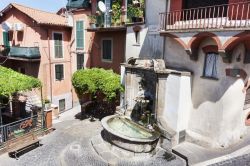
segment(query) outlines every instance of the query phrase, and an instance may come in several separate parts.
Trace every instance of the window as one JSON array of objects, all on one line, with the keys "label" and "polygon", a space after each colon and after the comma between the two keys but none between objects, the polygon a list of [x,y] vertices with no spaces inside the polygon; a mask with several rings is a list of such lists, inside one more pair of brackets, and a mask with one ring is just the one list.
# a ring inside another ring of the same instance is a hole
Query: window
[{"label": "window", "polygon": [[76,48],[80,48],[83,49],[84,47],[84,22],[82,21],[76,21]]},{"label": "window", "polygon": [[84,54],[77,54],[77,70],[83,69],[84,67]]},{"label": "window", "polygon": [[63,80],[64,78],[64,71],[63,64],[59,64],[55,65],[55,76],[56,80]]},{"label": "window", "polygon": [[204,77],[213,78],[217,79],[217,70],[218,58],[218,54],[214,53],[208,53],[205,58],[204,71],[203,75]]},{"label": "window", "polygon": [[108,39],[104,39],[103,41],[102,39],[102,58],[103,60],[112,61],[112,40]]},{"label": "window", "polygon": [[53,33],[54,45],[54,57],[57,58],[63,58],[63,46],[62,41],[63,37],[62,33]]},{"label": "window", "polygon": [[9,36],[8,32],[3,32],[3,43],[5,47],[9,47],[10,46],[9,41]]},{"label": "window", "polygon": [[59,99],[59,110],[60,112],[65,111],[65,99],[61,99],[60,101]]}]

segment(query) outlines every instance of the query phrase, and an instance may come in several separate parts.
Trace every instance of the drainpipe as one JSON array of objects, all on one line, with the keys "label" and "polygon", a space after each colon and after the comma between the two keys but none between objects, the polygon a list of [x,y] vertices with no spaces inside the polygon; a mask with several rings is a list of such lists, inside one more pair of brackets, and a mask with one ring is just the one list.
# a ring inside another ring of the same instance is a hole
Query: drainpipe
[{"label": "drainpipe", "polygon": [[[71,47],[69,47],[69,50],[68,50],[70,58],[70,63],[69,61],[70,65],[70,73],[71,79],[73,75],[73,71],[72,66],[73,68],[72,61],[72,56]],[[70,82],[71,86],[71,90],[72,104],[72,109],[73,107],[74,101],[73,100],[73,96],[74,98],[73,93],[73,87],[72,82]],[[72,29],[71,35],[74,36],[72,35],[74,30],[75,29]],[[73,22],[75,22],[74,20]]]},{"label": "drainpipe", "polygon": [[[162,58],[165,62],[165,56],[166,48],[165,50],[166,41],[166,37],[164,37],[163,40],[163,53]],[[170,1],[172,0],[168,0],[166,3],[165,10],[167,12],[171,11],[170,10]]]},{"label": "drainpipe", "polygon": [[48,48],[49,60],[48,58],[49,62],[49,68],[50,82],[50,99],[52,103],[52,94],[53,96],[52,92],[53,88],[52,90],[52,78],[51,63],[51,57],[50,46],[49,31],[47,28],[47,36]]}]

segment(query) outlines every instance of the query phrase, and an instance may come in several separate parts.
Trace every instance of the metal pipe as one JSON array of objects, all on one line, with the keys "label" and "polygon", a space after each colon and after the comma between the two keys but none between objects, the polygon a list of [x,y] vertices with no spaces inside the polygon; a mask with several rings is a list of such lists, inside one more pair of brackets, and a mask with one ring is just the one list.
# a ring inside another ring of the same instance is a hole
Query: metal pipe
[{"label": "metal pipe", "polygon": [[49,30],[48,28],[47,31],[47,35],[48,49],[49,59],[48,57],[49,63],[49,68],[50,82],[50,99],[52,103],[52,98],[53,94],[52,89],[53,91],[52,84],[52,77],[51,62],[51,56],[50,45]]}]

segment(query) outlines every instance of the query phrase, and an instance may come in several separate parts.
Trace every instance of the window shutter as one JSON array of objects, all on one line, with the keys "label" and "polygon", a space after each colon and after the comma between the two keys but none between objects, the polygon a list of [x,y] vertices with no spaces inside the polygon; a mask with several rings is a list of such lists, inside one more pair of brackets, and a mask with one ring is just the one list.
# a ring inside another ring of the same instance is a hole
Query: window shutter
[{"label": "window shutter", "polygon": [[58,33],[54,33],[54,44],[55,58],[62,58],[63,56],[63,51],[62,38],[62,34]]},{"label": "window shutter", "polygon": [[62,64],[58,65],[55,65],[55,74],[56,80],[60,80],[64,79],[64,69]]},{"label": "window shutter", "polygon": [[103,49],[102,47],[103,53],[103,59],[106,60],[111,60],[112,58],[112,41],[110,40],[103,40]]},{"label": "window shutter", "polygon": [[83,62],[84,64],[84,54],[77,54],[77,70],[79,70],[83,68],[84,67]]},{"label": "window shutter", "polygon": [[8,32],[3,32],[3,40],[4,46],[9,47],[10,46],[9,41],[9,39]]},{"label": "window shutter", "polygon": [[76,24],[76,47],[79,48],[84,48],[84,22],[82,21],[77,21]]}]

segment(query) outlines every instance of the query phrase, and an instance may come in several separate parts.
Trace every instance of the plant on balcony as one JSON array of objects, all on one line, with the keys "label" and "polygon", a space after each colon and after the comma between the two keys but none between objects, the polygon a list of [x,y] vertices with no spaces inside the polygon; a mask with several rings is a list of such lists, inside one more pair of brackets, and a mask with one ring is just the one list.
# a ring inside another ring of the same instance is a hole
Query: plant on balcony
[{"label": "plant on balcony", "polygon": [[143,22],[144,14],[144,0],[140,0],[139,2],[139,6],[138,3],[136,3],[128,4],[127,14],[129,19],[131,20],[129,21],[136,22]]},{"label": "plant on balcony", "polygon": [[93,28],[97,27],[96,26],[96,16],[94,15],[88,15],[90,27]]},{"label": "plant on balcony", "polygon": [[123,87],[120,83],[120,76],[116,74],[111,70],[107,70],[96,68],[91,68],[93,69],[80,70],[76,71],[73,75],[72,80],[73,87],[74,87],[79,97],[80,97],[84,94],[88,94],[91,95],[91,99],[94,104],[87,111],[89,111],[93,114],[104,115],[109,115],[115,112],[116,104],[119,103],[119,94],[123,91]]},{"label": "plant on balcony", "polygon": [[44,99],[44,102],[43,100],[45,107],[45,109],[49,109],[51,107],[51,103],[49,99]]},{"label": "plant on balcony", "polygon": [[121,22],[121,20],[122,6],[121,8],[122,1],[120,0],[115,0],[112,5],[112,23],[113,25],[117,25],[118,23],[118,26]]}]

